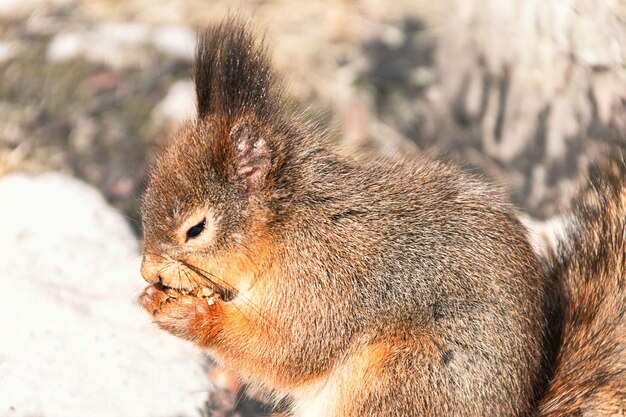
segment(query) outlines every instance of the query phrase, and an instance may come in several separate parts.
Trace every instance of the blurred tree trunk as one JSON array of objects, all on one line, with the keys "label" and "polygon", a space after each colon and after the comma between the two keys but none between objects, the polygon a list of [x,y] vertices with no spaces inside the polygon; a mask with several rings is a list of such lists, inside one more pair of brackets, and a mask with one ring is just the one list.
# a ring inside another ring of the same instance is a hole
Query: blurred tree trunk
[{"label": "blurred tree trunk", "polygon": [[475,161],[496,179],[506,179],[516,201],[541,218],[553,214],[557,205],[570,197],[576,182],[589,163],[626,146],[626,0],[448,0],[445,24],[438,38],[436,65],[439,78],[437,108],[440,140],[467,156],[472,150],[480,160],[486,155],[489,162]]}]

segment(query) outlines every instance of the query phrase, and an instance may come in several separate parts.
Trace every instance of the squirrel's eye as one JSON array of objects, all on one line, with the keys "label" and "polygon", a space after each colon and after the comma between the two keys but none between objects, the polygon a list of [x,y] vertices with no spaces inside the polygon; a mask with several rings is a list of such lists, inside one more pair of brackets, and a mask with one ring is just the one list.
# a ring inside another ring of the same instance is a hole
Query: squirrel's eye
[{"label": "squirrel's eye", "polygon": [[201,234],[204,229],[205,225],[206,219],[203,219],[201,222],[188,229],[187,234],[187,240],[194,238]]}]

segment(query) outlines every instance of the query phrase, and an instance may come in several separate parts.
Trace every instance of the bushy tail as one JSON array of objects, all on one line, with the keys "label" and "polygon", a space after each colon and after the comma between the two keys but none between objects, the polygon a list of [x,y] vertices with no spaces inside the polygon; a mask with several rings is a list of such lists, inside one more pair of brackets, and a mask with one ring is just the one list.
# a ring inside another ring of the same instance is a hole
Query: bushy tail
[{"label": "bushy tail", "polygon": [[626,416],[626,166],[623,162],[613,163],[592,170],[588,187],[582,192],[575,206],[573,219],[567,229],[566,239],[559,243],[554,269],[556,282],[562,287],[562,333],[549,384],[540,402],[538,415],[546,417],[567,416]]}]

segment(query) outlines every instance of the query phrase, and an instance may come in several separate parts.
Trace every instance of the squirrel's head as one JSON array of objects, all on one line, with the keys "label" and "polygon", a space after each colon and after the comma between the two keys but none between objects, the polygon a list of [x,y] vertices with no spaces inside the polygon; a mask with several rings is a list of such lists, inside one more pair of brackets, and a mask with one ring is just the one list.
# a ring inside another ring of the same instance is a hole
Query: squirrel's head
[{"label": "squirrel's head", "polygon": [[286,162],[295,157],[292,143],[302,139],[297,127],[285,117],[282,109],[281,88],[274,75],[263,45],[256,42],[250,30],[235,18],[206,31],[200,36],[195,65],[195,78],[198,114],[196,120],[186,125],[176,134],[168,148],[153,167],[142,203],[145,250],[142,268],[143,277],[150,283],[161,282],[164,286],[187,290],[210,283],[214,288],[223,292],[236,291],[238,284],[229,278],[253,273],[254,268],[261,268],[265,252],[270,250],[268,226],[284,201],[288,199],[289,189],[286,178],[295,174],[286,172]]}]

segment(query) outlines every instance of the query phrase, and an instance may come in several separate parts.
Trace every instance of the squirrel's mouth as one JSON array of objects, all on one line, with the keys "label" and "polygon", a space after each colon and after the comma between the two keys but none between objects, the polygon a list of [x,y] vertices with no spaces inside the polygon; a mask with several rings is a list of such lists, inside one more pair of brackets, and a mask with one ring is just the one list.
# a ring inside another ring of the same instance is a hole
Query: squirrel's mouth
[{"label": "squirrel's mouth", "polygon": [[191,296],[205,299],[208,305],[212,305],[219,301],[225,302],[229,302],[233,300],[236,294],[232,291],[217,288],[197,287],[191,289],[177,288],[169,287],[161,283],[154,284],[156,288],[162,291],[171,298],[176,299],[185,296]]}]

